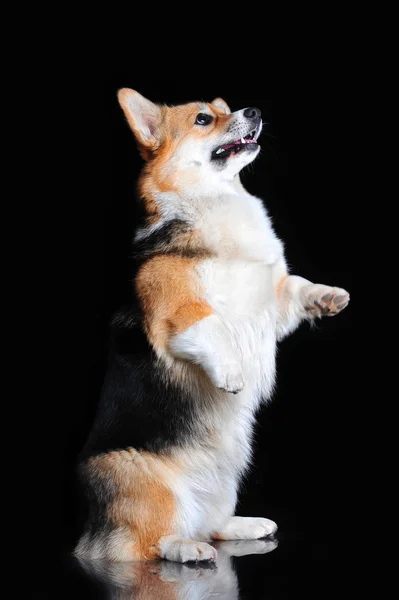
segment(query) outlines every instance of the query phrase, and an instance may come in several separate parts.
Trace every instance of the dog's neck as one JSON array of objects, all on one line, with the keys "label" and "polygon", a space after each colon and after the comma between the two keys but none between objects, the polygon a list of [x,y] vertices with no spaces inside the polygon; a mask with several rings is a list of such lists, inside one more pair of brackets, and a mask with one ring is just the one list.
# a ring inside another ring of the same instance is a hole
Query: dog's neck
[{"label": "dog's neck", "polygon": [[179,171],[155,171],[145,168],[140,178],[138,187],[140,196],[146,199],[151,205],[151,213],[156,209],[157,199],[164,194],[172,194],[181,198],[186,199],[217,198],[224,195],[236,195],[247,194],[240,180],[239,173],[232,177],[213,172],[208,170],[204,171],[197,167],[193,166]]}]

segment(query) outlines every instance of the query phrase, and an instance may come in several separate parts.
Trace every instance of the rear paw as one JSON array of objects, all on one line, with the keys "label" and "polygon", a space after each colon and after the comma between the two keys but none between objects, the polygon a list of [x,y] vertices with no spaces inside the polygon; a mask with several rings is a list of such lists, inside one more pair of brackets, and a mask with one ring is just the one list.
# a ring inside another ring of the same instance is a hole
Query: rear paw
[{"label": "rear paw", "polygon": [[217,552],[215,548],[208,544],[203,542],[187,541],[180,542],[173,542],[162,556],[164,559],[180,563],[207,561],[215,561],[217,557]]},{"label": "rear paw", "polygon": [[348,292],[341,288],[327,286],[320,284],[312,284],[304,287],[302,291],[303,297],[303,304],[308,314],[313,318],[319,318],[323,316],[333,316],[337,314],[345,308],[349,302],[350,297]]},{"label": "rear paw", "polygon": [[214,561],[190,563],[180,564],[176,562],[163,561],[158,568],[159,569],[158,573],[161,580],[168,582],[191,581],[201,579],[207,579],[213,577],[217,572],[217,568]]}]

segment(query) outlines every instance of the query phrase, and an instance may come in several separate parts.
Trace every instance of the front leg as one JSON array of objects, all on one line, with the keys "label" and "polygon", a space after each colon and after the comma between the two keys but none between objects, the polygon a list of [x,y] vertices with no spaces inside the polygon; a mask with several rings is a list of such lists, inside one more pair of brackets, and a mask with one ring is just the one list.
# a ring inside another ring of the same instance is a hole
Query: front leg
[{"label": "front leg", "polygon": [[213,539],[218,540],[251,540],[260,539],[274,534],[277,530],[277,524],[272,520],[264,518],[242,517],[235,516],[230,518],[221,531],[215,532],[212,536]]},{"label": "front leg", "polygon": [[243,389],[244,382],[240,349],[227,320],[216,314],[210,305],[200,295],[201,284],[197,273],[198,261],[174,256],[160,256],[148,260],[141,268],[136,279],[136,289],[143,309],[146,333],[150,342],[157,352],[188,360],[201,366],[215,386],[228,392],[236,393]]},{"label": "front leg", "polygon": [[218,315],[212,314],[192,325],[187,329],[174,336],[170,342],[169,347],[174,356],[192,361],[202,367],[214,385],[218,388],[235,394],[242,390],[245,384],[242,369],[239,350],[228,327]]},{"label": "front leg", "polygon": [[334,316],[344,309],[349,301],[349,294],[345,289],[319,284],[315,284],[301,277],[289,275],[285,268],[285,263],[281,262],[274,268],[273,280],[277,301],[278,310],[277,323],[277,334],[279,341],[295,330],[303,319],[311,320],[325,316]]},{"label": "front leg", "polygon": [[312,319],[324,316],[335,316],[349,304],[349,293],[345,290],[341,288],[327,286],[322,284],[310,284],[303,287],[300,292],[301,300],[306,311],[308,317]]}]

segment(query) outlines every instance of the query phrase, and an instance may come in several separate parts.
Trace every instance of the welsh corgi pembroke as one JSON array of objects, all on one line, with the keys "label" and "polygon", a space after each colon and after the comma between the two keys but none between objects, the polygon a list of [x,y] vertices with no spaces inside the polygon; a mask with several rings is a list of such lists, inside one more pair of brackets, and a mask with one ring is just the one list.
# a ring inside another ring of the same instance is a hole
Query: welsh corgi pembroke
[{"label": "welsh corgi pembroke", "polygon": [[132,89],[120,89],[118,98],[145,162],[138,184],[139,200],[143,215],[134,239],[135,272],[131,307],[120,311],[113,320],[111,355],[95,422],[79,461],[79,473],[89,504],[88,521],[74,553],[81,558],[117,561],[164,559],[184,563],[190,561],[216,561],[217,552],[211,540],[252,540],[274,535],[278,525],[266,518],[246,518],[234,516],[238,487],[251,461],[251,437],[257,409],[272,396],[275,377],[276,344],[305,320],[337,315],[348,304],[349,295],[345,289],[314,283],[288,272],[282,242],[278,239],[262,201],[245,191],[238,173],[260,153],[258,140],[262,127],[261,111],[253,106],[232,112],[220,97],[210,103],[196,102],[171,107],[156,105]]}]

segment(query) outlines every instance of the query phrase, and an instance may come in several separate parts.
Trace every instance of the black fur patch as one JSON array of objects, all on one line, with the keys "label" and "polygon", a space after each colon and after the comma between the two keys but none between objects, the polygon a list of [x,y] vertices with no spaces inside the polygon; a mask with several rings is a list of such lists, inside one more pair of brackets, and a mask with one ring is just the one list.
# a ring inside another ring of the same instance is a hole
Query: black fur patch
[{"label": "black fur patch", "polygon": [[167,373],[157,365],[158,360],[146,338],[140,324],[141,320],[138,310],[128,309],[117,314],[112,325],[112,351],[95,422],[87,443],[81,454],[81,460],[101,453],[133,447],[137,450],[146,450],[160,453],[173,446],[183,445],[192,434],[198,420],[197,411],[201,409],[189,392],[167,379]]},{"label": "black fur patch", "polygon": [[187,233],[190,229],[187,223],[182,220],[176,219],[169,221],[155,230],[150,234],[139,240],[133,242],[133,248],[134,256],[138,256],[145,258],[153,256],[157,254],[177,254],[181,256],[186,256],[186,250],[178,247],[177,242],[178,236],[182,234]]},{"label": "black fur patch", "polygon": [[95,468],[87,462],[83,462],[79,465],[78,472],[79,479],[82,485],[87,504],[86,506],[89,510],[86,516],[86,531],[93,535],[100,532],[104,533],[111,532],[109,521],[107,515],[108,509],[115,497],[116,492],[112,477],[105,477]]},{"label": "black fur patch", "polygon": [[133,257],[137,260],[142,260],[160,254],[169,254],[188,258],[205,257],[210,255],[210,251],[204,246],[199,247],[189,243],[189,239],[183,241],[182,236],[189,233],[191,229],[188,223],[179,219],[173,219],[160,226],[148,235],[140,239],[133,242]]},{"label": "black fur patch", "polygon": [[[129,447],[156,452],[166,451],[171,446],[183,444],[194,428],[198,407],[189,392],[170,380],[164,365],[158,365],[158,359],[148,341],[143,328],[143,317],[137,296],[133,287],[133,296],[131,306],[120,310],[114,317],[111,326],[111,347],[109,361],[96,418],[88,440],[81,454],[81,460],[97,454]],[[183,220],[175,219],[164,224],[147,236],[133,243],[133,260],[131,278],[133,282],[140,267],[151,257],[164,254],[192,258],[210,256],[206,247],[190,246],[190,241],[182,242],[181,235],[190,232],[190,225]],[[139,227],[146,227],[148,216],[145,211],[145,202],[141,199],[138,204],[139,212]]]}]

